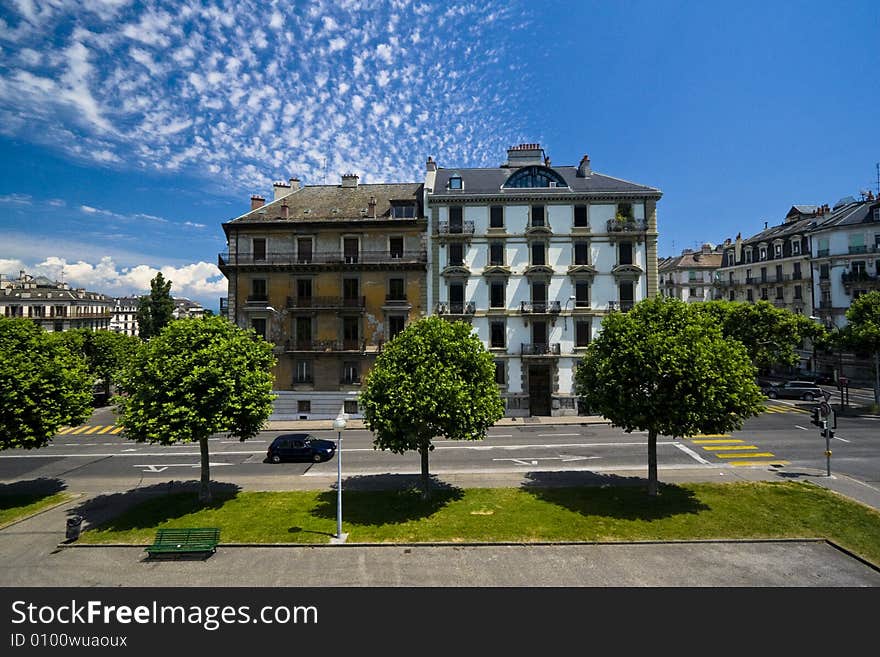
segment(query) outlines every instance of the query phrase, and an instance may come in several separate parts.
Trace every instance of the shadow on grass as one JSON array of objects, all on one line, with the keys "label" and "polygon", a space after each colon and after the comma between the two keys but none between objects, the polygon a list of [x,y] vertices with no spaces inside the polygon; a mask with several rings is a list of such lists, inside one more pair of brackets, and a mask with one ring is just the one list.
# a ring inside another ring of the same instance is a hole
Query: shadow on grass
[{"label": "shadow on grass", "polygon": [[69,511],[68,515],[82,517],[85,528],[119,531],[154,527],[166,522],[206,508],[218,508],[238,494],[240,486],[229,483],[211,481],[212,502],[204,505],[198,501],[199,481],[171,481],[133,489],[123,492],[97,496],[89,499]]},{"label": "shadow on grass", "polygon": [[523,489],[538,499],[552,503],[585,516],[600,516],[624,520],[655,520],[685,514],[693,514],[710,508],[697,499],[692,491],[676,485],[659,483],[658,496],[651,498],[647,492],[647,479],[639,477],[624,477],[586,471],[561,473],[539,472],[528,473],[526,482],[521,485]]},{"label": "shadow on grass", "polygon": [[20,481],[9,484],[0,484],[0,511],[16,507],[29,505],[56,494],[66,489],[66,485],[62,480],[54,478],[42,478]]},{"label": "shadow on grass", "polygon": [[[431,475],[431,497],[426,500],[422,498],[420,475],[398,475],[384,474],[347,477],[343,482],[343,515],[346,523],[368,525],[400,524],[429,517],[451,502],[462,498],[464,493],[461,489],[440,480],[435,476]],[[336,490],[322,493],[318,496],[318,503],[311,514],[321,518],[336,518],[338,499]]]}]

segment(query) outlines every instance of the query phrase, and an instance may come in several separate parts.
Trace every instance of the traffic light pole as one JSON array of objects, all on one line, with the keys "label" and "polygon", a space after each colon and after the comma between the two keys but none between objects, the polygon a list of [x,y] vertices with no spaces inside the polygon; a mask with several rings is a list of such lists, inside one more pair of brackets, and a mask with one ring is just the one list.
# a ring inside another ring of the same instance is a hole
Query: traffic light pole
[{"label": "traffic light pole", "polygon": [[826,448],[825,452],[826,460],[826,475],[831,478],[831,458],[832,452],[830,444],[830,440],[834,437],[834,429],[836,426],[836,413],[834,416],[834,428],[829,429],[827,418],[830,411],[827,408],[827,403],[823,403],[820,407],[815,407],[812,411],[812,416],[811,423],[820,428],[820,436],[826,439]]},{"label": "traffic light pole", "polygon": [[830,441],[833,431],[827,428],[827,421],[823,420],[822,423],[823,426],[822,433],[826,440],[826,448],[825,452],[826,460],[826,475],[831,478],[831,458],[832,452],[830,446]]}]

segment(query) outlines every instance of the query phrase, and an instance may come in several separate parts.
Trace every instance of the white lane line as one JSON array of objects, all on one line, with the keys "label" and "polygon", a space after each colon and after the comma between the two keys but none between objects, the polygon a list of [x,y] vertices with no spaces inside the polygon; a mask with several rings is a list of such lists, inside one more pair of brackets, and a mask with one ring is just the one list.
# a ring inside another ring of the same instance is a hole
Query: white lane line
[{"label": "white lane line", "polygon": [[695,460],[702,464],[709,465],[711,464],[708,460],[704,459],[698,454],[689,448],[685,445],[680,443],[673,443],[676,447],[693,458]]},{"label": "white lane line", "polygon": [[844,439],[838,436],[835,436],[835,439],[839,440],[846,443],[850,443],[852,441],[845,439]]},{"label": "white lane line", "polygon": [[805,427],[799,425],[795,425],[797,429],[798,428],[807,431],[809,431],[809,429]]},{"label": "white lane line", "polygon": [[[118,453],[101,453],[41,454],[0,455],[0,459],[43,458],[64,458],[68,457],[91,458],[98,458],[119,456],[123,457],[156,458],[167,458],[169,454],[157,453]],[[240,455],[265,454],[265,450],[258,450],[254,451],[224,451],[213,454],[215,457],[223,455]],[[184,456],[200,456],[200,452],[174,452],[173,457]]]},{"label": "white lane line", "polygon": [[542,434],[536,434],[540,437],[565,437],[578,436],[583,435],[578,433],[544,433]]}]

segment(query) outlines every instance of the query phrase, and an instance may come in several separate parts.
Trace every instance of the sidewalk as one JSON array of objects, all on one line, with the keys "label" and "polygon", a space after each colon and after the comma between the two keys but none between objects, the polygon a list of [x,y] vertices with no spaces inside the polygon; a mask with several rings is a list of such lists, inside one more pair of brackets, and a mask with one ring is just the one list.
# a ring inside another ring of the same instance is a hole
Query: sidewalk
[{"label": "sidewalk", "polygon": [[[594,416],[574,416],[502,418],[495,423],[494,427],[545,425],[545,426],[566,425],[612,424],[605,417]],[[277,419],[267,421],[266,431],[305,431],[332,430],[334,419],[307,420],[287,419]],[[346,429],[365,429],[364,419],[347,419]]]}]

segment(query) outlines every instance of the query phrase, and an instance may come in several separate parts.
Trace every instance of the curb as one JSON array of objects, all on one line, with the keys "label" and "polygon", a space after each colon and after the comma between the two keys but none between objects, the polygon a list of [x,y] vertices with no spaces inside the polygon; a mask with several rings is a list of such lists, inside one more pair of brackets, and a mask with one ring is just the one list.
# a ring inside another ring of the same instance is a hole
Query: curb
[{"label": "curb", "polygon": [[4,524],[0,525],[0,531],[9,527],[25,521],[69,503],[76,501],[84,495],[84,493],[68,493],[72,496],[67,499],[43,508],[20,518],[8,522]]}]

